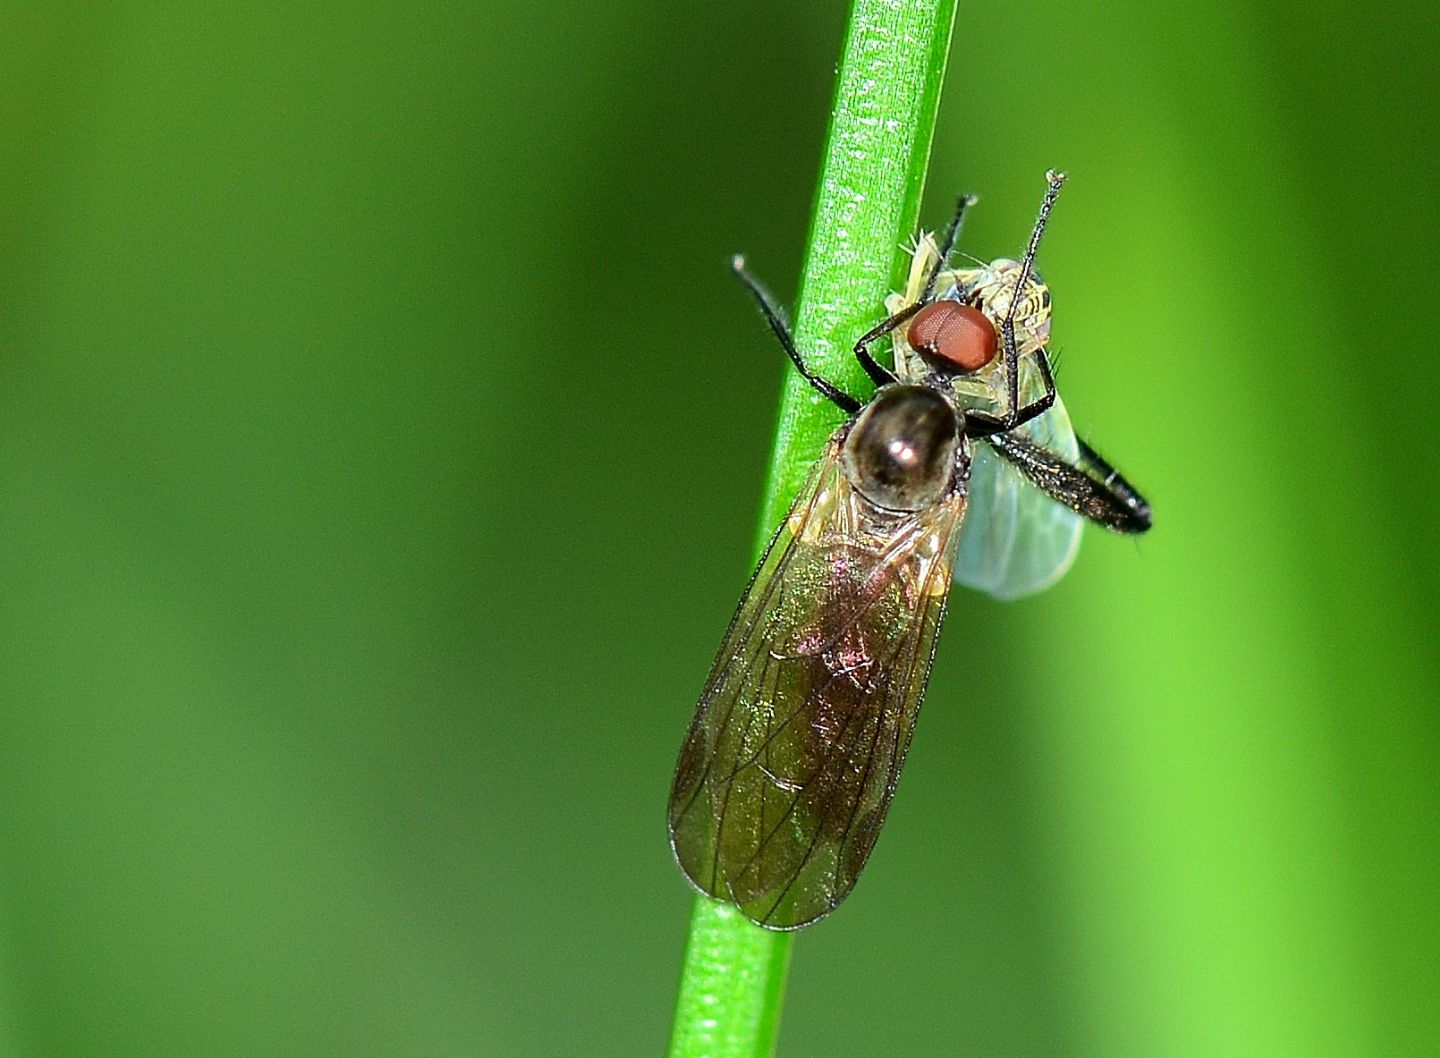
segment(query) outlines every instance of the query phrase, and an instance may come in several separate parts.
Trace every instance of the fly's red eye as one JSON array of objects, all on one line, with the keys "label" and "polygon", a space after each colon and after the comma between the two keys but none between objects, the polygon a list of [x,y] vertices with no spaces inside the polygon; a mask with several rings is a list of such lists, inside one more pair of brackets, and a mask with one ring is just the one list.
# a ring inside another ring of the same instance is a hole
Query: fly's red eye
[{"label": "fly's red eye", "polygon": [[976,371],[990,363],[996,355],[997,335],[994,326],[984,314],[975,308],[948,300],[932,302],[917,313],[907,328],[907,340],[912,347],[928,358],[967,373]]}]

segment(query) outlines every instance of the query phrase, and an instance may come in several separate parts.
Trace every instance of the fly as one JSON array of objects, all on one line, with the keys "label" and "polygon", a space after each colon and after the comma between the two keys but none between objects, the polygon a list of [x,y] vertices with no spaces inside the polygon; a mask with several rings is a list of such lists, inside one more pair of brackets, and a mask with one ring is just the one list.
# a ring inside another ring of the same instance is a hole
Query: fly
[{"label": "fly", "polygon": [[[778,307],[737,258],[733,265],[803,378],[851,417],[834,433],[769,546],[731,622],[681,749],[669,801],[670,843],[682,872],[699,892],[736,905],[747,918],[768,929],[797,930],[828,914],[848,895],[871,853],[889,807],[916,723],[950,589],[967,504],[976,442],[984,442],[1057,502],[1116,531],[1137,532],[1149,526],[1149,505],[1089,448],[1071,462],[1025,437],[1022,429],[1054,407],[1057,397],[1046,352],[1022,347],[1027,324],[1014,297],[997,320],[959,299],[932,297],[967,200],[963,200],[919,297],[859,340],[853,352],[879,388],[863,403],[808,370]],[[867,346],[901,326],[924,369],[900,364],[894,373],[876,363]],[[1036,252],[1062,178],[1050,173],[1050,185],[1012,289],[1025,292]],[[963,386],[998,360],[993,408],[986,409]],[[1035,399],[1021,399],[1021,355],[1032,358],[1041,387]]]}]

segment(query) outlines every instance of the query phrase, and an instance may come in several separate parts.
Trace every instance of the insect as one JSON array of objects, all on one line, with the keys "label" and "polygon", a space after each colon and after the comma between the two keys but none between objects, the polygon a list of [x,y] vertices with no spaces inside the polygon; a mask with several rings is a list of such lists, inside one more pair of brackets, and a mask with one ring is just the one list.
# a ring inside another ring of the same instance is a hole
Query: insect
[{"label": "insect", "polygon": [[[682,872],[699,892],[736,905],[748,919],[773,930],[799,929],[828,914],[849,894],[871,853],[886,816],[914,730],[951,584],[976,449],[985,446],[1064,507],[1119,532],[1141,532],[1151,524],[1148,503],[1088,446],[1071,461],[1024,431],[1057,403],[1054,380],[1043,343],[1035,346],[1021,298],[933,297],[968,199],[961,199],[919,295],[861,338],[853,352],[878,389],[865,404],[808,369],[776,304],[736,258],[734,267],[803,378],[850,417],[831,437],[764,554],[725,636],[680,751],[669,800],[670,843]],[[1001,280],[1027,292],[1034,257],[1064,176],[1053,173],[1023,260]],[[893,372],[876,362],[868,347],[900,326],[915,362],[901,361]],[[1022,398],[1022,374],[1040,382],[1034,399]]]}]

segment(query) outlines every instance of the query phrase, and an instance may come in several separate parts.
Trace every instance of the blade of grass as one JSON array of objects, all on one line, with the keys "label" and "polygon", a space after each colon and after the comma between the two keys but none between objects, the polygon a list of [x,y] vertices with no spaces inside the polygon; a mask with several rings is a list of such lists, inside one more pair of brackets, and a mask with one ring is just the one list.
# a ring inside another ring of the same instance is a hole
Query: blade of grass
[{"label": "blade of grass", "polygon": [[[904,242],[915,229],[954,19],[955,0],[854,0],[839,69],[835,99],[815,200],[795,326],[797,343],[812,370],[860,396],[871,386],[851,354],[853,342],[881,317],[883,297],[901,277]],[[700,897],[696,901],[687,942],[669,1058],[758,1058],[773,1052],[792,935],[765,931],[745,920],[734,908]],[[793,368],[786,374],[757,539],[757,559],[829,435],[843,419],[839,411],[810,388]]]}]

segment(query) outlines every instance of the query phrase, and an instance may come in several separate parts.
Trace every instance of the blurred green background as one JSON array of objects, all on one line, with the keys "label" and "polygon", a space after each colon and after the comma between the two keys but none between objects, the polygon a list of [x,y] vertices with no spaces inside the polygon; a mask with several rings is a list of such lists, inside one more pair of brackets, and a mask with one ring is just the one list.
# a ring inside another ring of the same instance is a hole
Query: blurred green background
[{"label": "blurred green background", "polygon": [[[691,899],[664,844],[663,803],[683,727],[746,573],[783,359],[725,268],[733,250],[792,297],[845,12],[839,3],[508,7],[494,4],[44,4],[23,0],[0,15],[0,1052],[18,1055],[634,1055],[663,1049]],[[961,7],[926,210],[936,224],[959,189],[981,192],[964,247],[984,258],[1019,250],[1050,164],[1072,173],[1040,261],[1055,294],[1062,386],[1078,427],[1150,494],[1158,528],[1137,543],[1091,531],[1073,574],[1045,597],[1006,606],[964,593],[955,600],[902,792],[866,878],[839,914],[797,940],[780,1044],[782,1055],[1356,1056],[1433,1054],[1440,1029],[1436,387],[1436,8],[1248,2],[1071,4]]]}]

